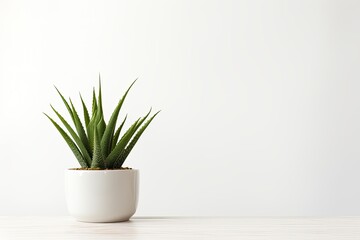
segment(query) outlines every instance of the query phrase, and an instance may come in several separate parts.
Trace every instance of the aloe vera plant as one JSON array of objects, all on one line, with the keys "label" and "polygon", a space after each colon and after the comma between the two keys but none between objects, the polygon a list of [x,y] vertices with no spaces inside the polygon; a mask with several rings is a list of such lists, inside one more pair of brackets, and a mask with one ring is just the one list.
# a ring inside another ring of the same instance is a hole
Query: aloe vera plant
[{"label": "aloe vera plant", "polygon": [[99,78],[99,83],[98,96],[96,96],[95,89],[93,89],[91,115],[81,95],[80,98],[82,105],[84,122],[82,122],[71,100],[67,101],[59,90],[55,87],[65,106],[70,116],[74,126],[74,129],[57,110],[52,105],[51,107],[67,131],[67,132],[55,121],[48,115],[44,113],[62,136],[80,164],[81,168],[92,169],[121,169],[124,162],[135,145],[143,133],[159,112],[159,111],[150,116],[151,110],[143,117],[138,118],[125,132],[120,138],[127,118],[127,114],[116,129],[118,117],[122,106],[129,91],[136,81],[133,82],[119,101],[112,114],[107,124],[106,124],[103,113],[101,82]]}]

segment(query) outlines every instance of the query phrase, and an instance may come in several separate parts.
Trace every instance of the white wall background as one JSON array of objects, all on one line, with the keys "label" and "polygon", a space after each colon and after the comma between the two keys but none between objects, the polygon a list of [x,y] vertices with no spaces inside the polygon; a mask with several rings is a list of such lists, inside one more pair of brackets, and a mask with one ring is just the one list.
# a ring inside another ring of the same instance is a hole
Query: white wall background
[{"label": "white wall background", "polygon": [[0,215],[66,215],[63,187],[63,169],[77,166],[76,160],[60,136],[41,112],[51,113],[49,103],[66,113],[53,87],[53,83],[78,104],[78,90],[90,101],[91,88],[97,84],[97,74],[102,73],[105,111],[108,116],[125,89],[136,77],[140,78],[127,100],[122,116],[128,112],[131,120],[147,112],[150,106],[162,110],[161,115],[153,122],[128,159],[125,165],[141,169],[141,197],[137,215],[276,215],[360,215],[360,173],[360,66],[360,1],[294,1],[222,1],[171,1],[167,0],[137,1],[92,1],[0,0],[0,11]]}]

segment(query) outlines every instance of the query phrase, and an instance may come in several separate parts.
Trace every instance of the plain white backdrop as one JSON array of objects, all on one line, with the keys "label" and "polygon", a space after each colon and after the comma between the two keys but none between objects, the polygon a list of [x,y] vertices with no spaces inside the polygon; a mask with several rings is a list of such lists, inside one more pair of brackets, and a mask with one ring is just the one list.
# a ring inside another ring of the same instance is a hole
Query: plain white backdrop
[{"label": "plain white backdrop", "polygon": [[67,114],[53,86],[54,84],[79,107],[78,91],[89,103],[93,85],[97,85],[98,72],[102,74],[105,115],[107,120],[119,98],[134,79],[139,77],[122,110],[121,117],[128,113],[131,121],[147,112],[150,107],[162,111],[145,133],[124,165],[140,169],[141,179],[139,208],[136,215],[247,216],[274,216],[353,215],[360,214],[360,173],[360,66],[360,2],[337,0],[279,1],[192,0],[180,1],[159,0],[145,1],[94,1],[0,0],[0,215],[67,215],[64,197],[64,169],[79,166],[64,141],[42,112],[51,113],[50,102],[62,113]]}]

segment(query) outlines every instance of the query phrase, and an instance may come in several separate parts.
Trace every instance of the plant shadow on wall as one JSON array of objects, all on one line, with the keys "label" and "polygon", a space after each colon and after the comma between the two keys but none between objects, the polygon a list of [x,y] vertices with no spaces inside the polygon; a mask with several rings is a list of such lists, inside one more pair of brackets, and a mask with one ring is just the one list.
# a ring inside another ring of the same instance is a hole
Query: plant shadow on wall
[{"label": "plant shadow on wall", "polygon": [[57,110],[52,105],[51,108],[64,126],[67,132],[55,121],[51,117],[44,113],[49,119],[64,139],[80,164],[81,168],[71,168],[66,171],[66,197],[68,209],[71,215],[80,221],[91,222],[110,222],[127,221],[135,213],[138,200],[138,191],[139,173],[138,169],[122,168],[124,162],[135,145],[148,126],[157,115],[159,111],[150,116],[151,110],[143,117],[139,118],[120,136],[127,118],[126,114],[120,125],[116,128],[118,116],[126,97],[136,80],[132,83],[118,103],[106,125],[104,117],[102,102],[101,80],[99,75],[99,84],[98,97],[93,88],[91,117],[89,111],[80,94],[84,118],[84,122],[82,122],[70,98],[68,102],[59,90],[55,87],[63,102],[68,112],[75,127],[73,128]]}]

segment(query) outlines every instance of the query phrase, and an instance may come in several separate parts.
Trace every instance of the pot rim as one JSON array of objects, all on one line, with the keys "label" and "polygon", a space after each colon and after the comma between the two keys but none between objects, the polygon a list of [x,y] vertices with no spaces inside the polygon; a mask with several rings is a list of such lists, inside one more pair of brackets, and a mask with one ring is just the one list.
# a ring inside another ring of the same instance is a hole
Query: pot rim
[{"label": "pot rim", "polygon": [[139,171],[139,169],[133,169],[135,168],[129,169],[98,169],[94,170],[86,169],[68,168],[67,167],[66,171],[70,171],[87,172],[114,172],[131,171]]}]

